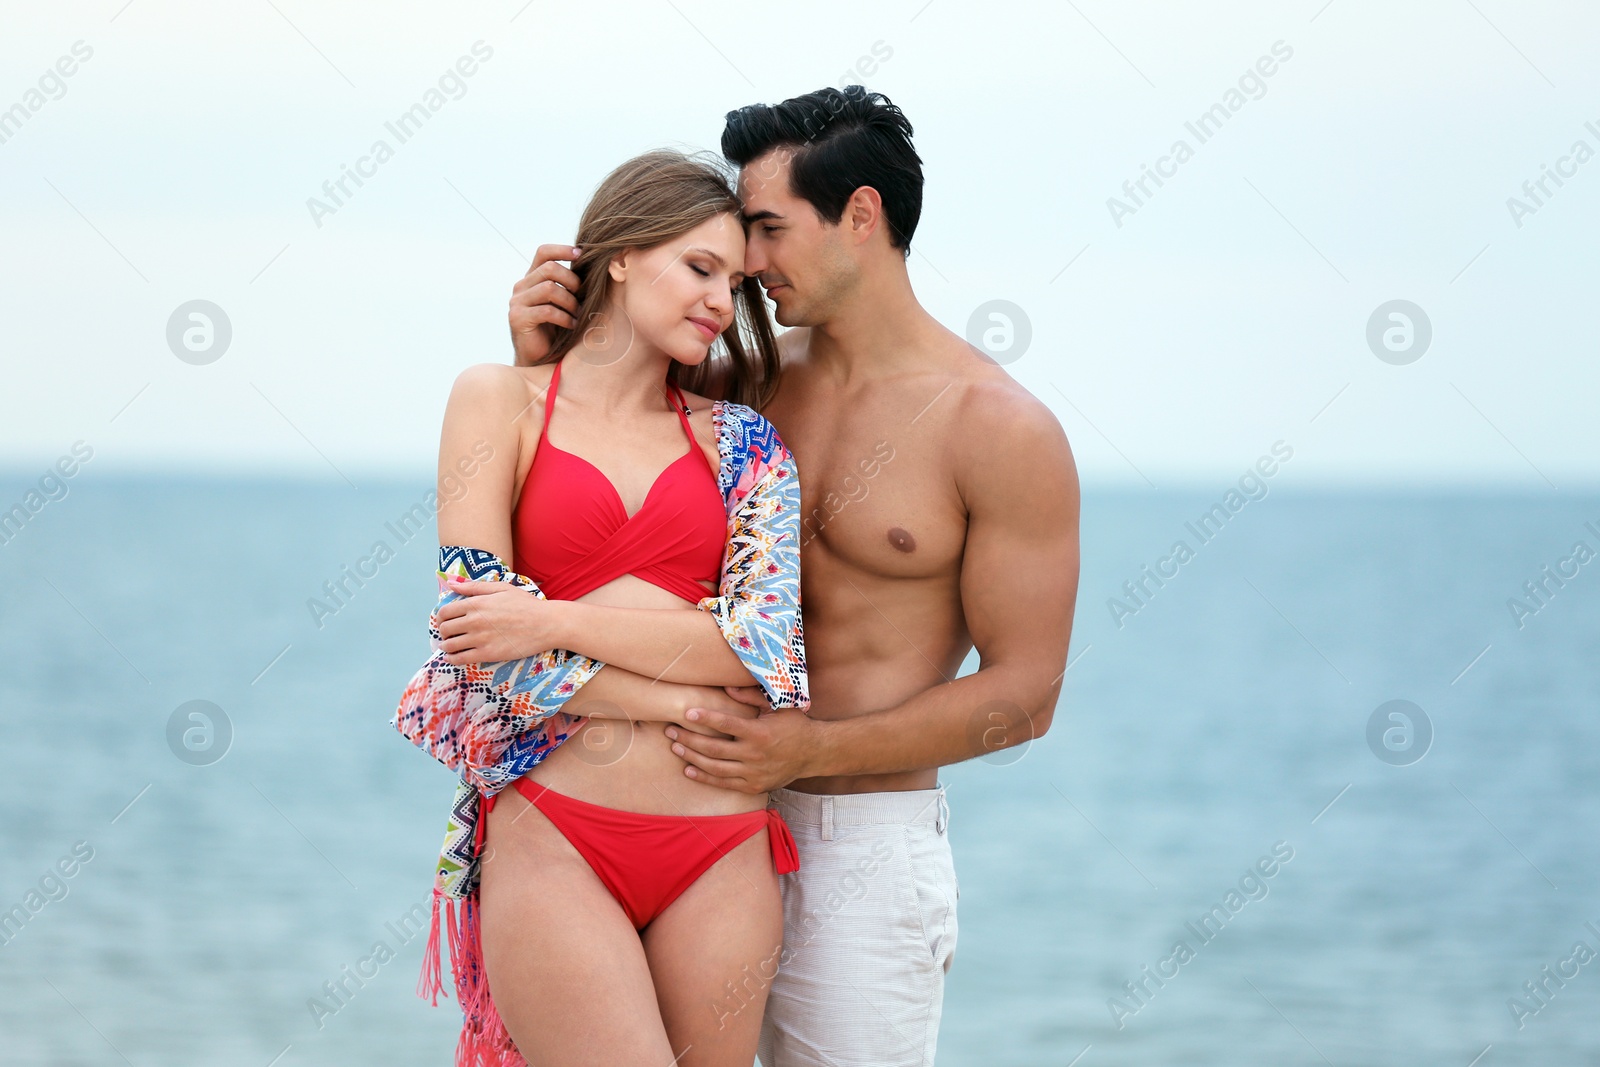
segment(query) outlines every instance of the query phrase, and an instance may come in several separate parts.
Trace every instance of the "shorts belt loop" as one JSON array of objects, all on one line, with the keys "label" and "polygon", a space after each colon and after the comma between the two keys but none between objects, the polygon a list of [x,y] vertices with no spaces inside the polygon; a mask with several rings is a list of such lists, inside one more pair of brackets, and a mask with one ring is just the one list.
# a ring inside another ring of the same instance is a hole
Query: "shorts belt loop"
[{"label": "shorts belt loop", "polygon": [[832,840],[834,825],[834,797],[830,795],[823,795],[822,800],[821,839],[826,840]]},{"label": "shorts belt loop", "polygon": [[938,806],[936,822],[936,831],[941,835],[945,834],[949,819],[949,810],[944,787],[940,786],[937,798]]}]

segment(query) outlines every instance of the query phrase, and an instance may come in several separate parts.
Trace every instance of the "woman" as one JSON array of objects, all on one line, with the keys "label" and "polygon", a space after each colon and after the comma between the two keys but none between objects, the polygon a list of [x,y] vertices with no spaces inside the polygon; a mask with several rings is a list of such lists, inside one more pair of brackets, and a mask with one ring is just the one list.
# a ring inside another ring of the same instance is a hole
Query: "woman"
[{"label": "woman", "polygon": [[[403,698],[395,724],[464,774],[472,845],[459,824],[439,875],[460,880],[480,851],[475,916],[451,931],[451,950],[466,1019],[457,1062],[751,1064],[767,985],[743,981],[753,967],[771,973],[783,937],[777,875],[796,868],[792,837],[764,797],[718,789],[686,777],[663,732],[687,704],[657,698],[656,680],[695,685],[693,703],[750,714],[719,687],[760,684],[776,707],[808,704],[799,614],[796,472],[771,427],[747,405],[712,401],[679,385],[709,381],[712,344],[723,339],[727,394],[760,403],[776,388],[777,355],[756,279],[743,276],[744,240],[739,203],[717,168],[672,152],[654,152],[622,165],[600,185],[579,226],[581,305],[543,363],[528,367],[481,365],[462,372],[449,398],[440,445],[442,571],[492,579],[451,584],[432,621],[436,654]],[[463,720],[460,704],[499,684],[508,702]],[[515,685],[540,694],[533,712],[512,704]],[[753,352],[735,323],[743,315]],[[482,751],[456,740],[473,733]]]}]

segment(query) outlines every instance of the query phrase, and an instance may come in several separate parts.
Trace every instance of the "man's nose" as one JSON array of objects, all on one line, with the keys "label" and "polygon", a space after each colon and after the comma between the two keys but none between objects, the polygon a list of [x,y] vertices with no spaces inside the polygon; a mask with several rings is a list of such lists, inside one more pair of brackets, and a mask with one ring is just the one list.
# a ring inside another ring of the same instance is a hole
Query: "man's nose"
[{"label": "man's nose", "polygon": [[752,242],[747,247],[744,273],[748,276],[753,276],[759,274],[767,268],[768,264],[764,256]]}]

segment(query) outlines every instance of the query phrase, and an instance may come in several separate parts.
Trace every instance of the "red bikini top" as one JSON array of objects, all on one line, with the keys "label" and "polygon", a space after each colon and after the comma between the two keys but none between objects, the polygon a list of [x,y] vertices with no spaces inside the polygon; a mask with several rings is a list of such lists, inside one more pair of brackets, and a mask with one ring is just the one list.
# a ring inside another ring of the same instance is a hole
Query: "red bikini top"
[{"label": "red bikini top", "polygon": [[558,361],[544,399],[544,422],[536,452],[512,518],[514,570],[533,578],[549,599],[574,600],[626,573],[634,575],[693,603],[711,594],[695,579],[718,583],[727,533],[727,513],[716,477],[690,428],[682,393],[671,385],[678,415],[690,444],[689,450],[659,473],[639,510],[629,517],[614,485],[594,464],[550,444],[547,433],[562,367]]}]

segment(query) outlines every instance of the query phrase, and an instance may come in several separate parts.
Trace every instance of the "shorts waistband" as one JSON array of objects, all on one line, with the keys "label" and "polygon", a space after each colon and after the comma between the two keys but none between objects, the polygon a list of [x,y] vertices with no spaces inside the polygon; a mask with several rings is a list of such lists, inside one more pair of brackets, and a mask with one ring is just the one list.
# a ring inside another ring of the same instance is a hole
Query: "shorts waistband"
[{"label": "shorts waistband", "polygon": [[818,827],[826,840],[835,829],[890,825],[934,825],[942,834],[950,816],[943,783],[931,789],[842,794],[813,794],[781,788],[771,791],[771,803],[780,808],[791,828]]}]

